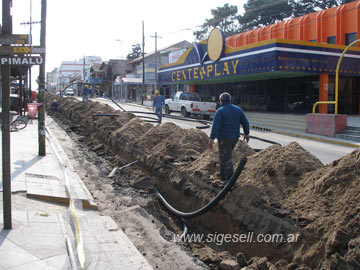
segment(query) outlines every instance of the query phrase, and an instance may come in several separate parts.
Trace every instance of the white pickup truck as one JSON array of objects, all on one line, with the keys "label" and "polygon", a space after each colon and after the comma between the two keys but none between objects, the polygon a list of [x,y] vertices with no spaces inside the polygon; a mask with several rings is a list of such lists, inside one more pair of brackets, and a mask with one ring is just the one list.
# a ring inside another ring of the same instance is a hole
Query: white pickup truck
[{"label": "white pickup truck", "polygon": [[182,117],[188,117],[192,114],[197,115],[202,115],[204,119],[209,119],[211,115],[215,114],[216,108],[216,103],[210,102],[201,102],[200,96],[198,94],[179,92],[177,92],[173,98],[165,100],[165,114],[169,114],[172,112],[181,112]]}]

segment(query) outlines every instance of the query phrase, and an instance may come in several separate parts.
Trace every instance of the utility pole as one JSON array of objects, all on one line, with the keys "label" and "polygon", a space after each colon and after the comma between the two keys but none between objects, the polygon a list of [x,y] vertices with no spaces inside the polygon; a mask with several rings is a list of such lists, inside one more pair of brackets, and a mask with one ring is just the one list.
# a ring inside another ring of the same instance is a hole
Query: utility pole
[{"label": "utility pole", "polygon": [[158,69],[158,58],[157,43],[157,39],[162,37],[157,35],[157,32],[155,32],[155,36],[150,36],[153,38],[155,38],[155,88],[153,89],[157,89],[158,87],[158,75],[157,77]]},{"label": "utility pole", "polygon": [[85,58],[83,55],[83,80],[85,83]]},{"label": "utility pole", "polygon": [[[42,52],[41,57],[43,58],[43,62],[40,66],[39,71],[39,90],[38,101],[42,104],[38,109],[38,130],[39,152],[39,156],[46,156],[45,125],[45,58],[46,54]],[[46,18],[47,0],[41,0],[41,25],[40,40],[40,44],[41,48],[46,48]]]},{"label": "utility pole", "polygon": [[[32,25],[34,24],[38,24],[42,22],[38,21],[32,21],[32,0],[30,0],[30,21],[28,22],[24,22],[19,24],[22,25],[29,25],[30,29],[29,39],[30,49],[32,46]],[[29,66],[29,82],[28,80],[29,86],[29,90],[28,97],[30,101],[31,99],[31,95],[32,83],[32,79],[31,66]]]},{"label": "utility pole", "polygon": [[[10,83],[10,65],[1,65],[2,93],[2,160],[3,192],[3,211],[4,229],[12,229],[11,201],[11,183],[10,142]],[[11,12],[11,0],[2,0],[2,34],[12,35],[12,19]]]},{"label": "utility pole", "polygon": [[144,51],[145,46],[145,42],[144,25],[144,21],[142,21],[142,52],[143,68],[142,80],[143,84],[143,93],[141,94],[144,94],[145,90],[145,49]]}]

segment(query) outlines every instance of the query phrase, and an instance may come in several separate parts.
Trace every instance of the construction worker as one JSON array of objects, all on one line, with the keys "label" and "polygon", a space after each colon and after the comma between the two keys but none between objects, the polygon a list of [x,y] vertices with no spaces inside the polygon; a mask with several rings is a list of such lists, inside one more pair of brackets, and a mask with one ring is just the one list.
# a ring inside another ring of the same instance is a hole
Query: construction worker
[{"label": "construction worker", "polygon": [[249,123],[244,113],[241,108],[235,105],[231,104],[231,95],[225,92],[220,95],[220,108],[216,112],[214,116],[208,149],[213,150],[213,145],[215,138],[218,140],[218,144],[220,161],[220,176],[225,185],[229,181],[233,174],[232,152],[240,136],[240,124],[243,128],[244,132],[244,141],[249,142]]},{"label": "construction worker", "polygon": [[82,89],[82,93],[83,101],[82,99],[83,104],[83,108],[87,108],[89,96],[89,89],[88,85],[84,85]]},{"label": "construction worker", "polygon": [[155,96],[153,102],[153,109],[155,110],[155,114],[156,114],[159,120],[158,123],[161,124],[162,120],[162,109],[165,104],[164,98],[160,95],[158,90],[155,90]]}]

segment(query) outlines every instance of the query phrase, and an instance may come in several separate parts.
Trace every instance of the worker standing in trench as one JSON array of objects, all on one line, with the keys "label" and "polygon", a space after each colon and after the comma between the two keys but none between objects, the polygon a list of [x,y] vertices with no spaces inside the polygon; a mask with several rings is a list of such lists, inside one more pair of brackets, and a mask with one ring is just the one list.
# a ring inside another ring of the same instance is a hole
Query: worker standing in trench
[{"label": "worker standing in trench", "polygon": [[155,90],[155,96],[153,102],[153,106],[155,110],[155,114],[156,114],[159,120],[158,123],[161,124],[162,120],[162,109],[165,104],[164,98],[160,95],[158,90]]},{"label": "worker standing in trench", "polygon": [[220,95],[220,107],[215,113],[212,126],[209,143],[209,149],[213,151],[213,144],[216,137],[218,141],[218,143],[220,162],[220,176],[225,185],[229,181],[233,174],[232,152],[240,136],[240,124],[243,128],[244,132],[244,141],[249,142],[249,123],[244,113],[241,108],[235,105],[231,104],[231,94],[225,92]]},{"label": "worker standing in trench", "polygon": [[82,89],[82,98],[83,96],[82,104],[84,109],[86,109],[88,105],[89,94],[89,90],[88,85],[84,85]]}]

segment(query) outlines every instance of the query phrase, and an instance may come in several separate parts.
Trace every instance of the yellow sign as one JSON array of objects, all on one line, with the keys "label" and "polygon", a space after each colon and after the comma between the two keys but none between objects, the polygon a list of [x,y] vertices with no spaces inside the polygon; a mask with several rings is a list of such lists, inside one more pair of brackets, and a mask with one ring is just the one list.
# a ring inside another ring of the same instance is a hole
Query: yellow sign
[{"label": "yellow sign", "polygon": [[25,53],[29,53],[31,52],[31,48],[27,47],[14,47],[14,53],[23,53],[27,54]]}]

